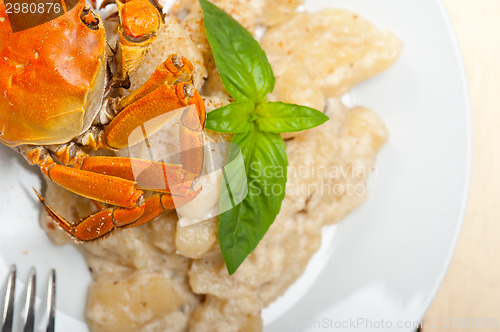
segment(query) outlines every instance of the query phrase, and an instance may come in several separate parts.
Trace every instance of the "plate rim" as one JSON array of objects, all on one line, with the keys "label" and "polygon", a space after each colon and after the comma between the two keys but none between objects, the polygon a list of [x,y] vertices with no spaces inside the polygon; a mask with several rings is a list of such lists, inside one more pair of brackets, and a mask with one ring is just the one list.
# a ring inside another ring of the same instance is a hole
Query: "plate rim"
[{"label": "plate rim", "polygon": [[457,247],[463,228],[469,203],[472,174],[473,154],[473,130],[472,109],[469,83],[465,64],[461,48],[456,33],[446,6],[442,0],[433,0],[437,6],[441,14],[453,47],[457,62],[457,67],[461,79],[462,97],[465,108],[465,130],[466,143],[465,152],[466,160],[464,185],[459,215],[450,247],[449,248],[444,263],[438,276],[422,307],[425,311],[420,314],[422,325],[424,319],[436,297],[438,292],[441,288],[447,274],[456,251]]}]

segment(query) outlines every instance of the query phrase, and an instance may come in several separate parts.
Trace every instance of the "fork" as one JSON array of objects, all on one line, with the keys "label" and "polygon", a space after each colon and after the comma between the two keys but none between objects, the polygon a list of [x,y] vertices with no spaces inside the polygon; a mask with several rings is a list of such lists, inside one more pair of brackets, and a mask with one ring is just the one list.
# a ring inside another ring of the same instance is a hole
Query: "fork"
[{"label": "fork", "polygon": [[[3,313],[1,319],[1,332],[11,332],[13,324],[14,302],[15,298],[16,266],[13,265],[8,276]],[[34,332],[35,310],[36,278],[36,273],[35,268],[32,268],[29,277],[27,286],[25,307],[23,332]],[[48,284],[47,307],[47,323],[45,331],[48,332],[54,332],[55,322],[55,304],[56,282],[56,276],[55,271],[53,268],[50,272]]]}]

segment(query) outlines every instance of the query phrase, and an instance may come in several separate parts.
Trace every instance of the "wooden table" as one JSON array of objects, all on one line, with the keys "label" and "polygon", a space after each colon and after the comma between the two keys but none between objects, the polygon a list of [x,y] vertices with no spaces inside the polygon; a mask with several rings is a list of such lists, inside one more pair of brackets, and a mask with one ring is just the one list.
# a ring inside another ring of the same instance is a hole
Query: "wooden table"
[{"label": "wooden table", "polygon": [[[452,262],[443,284],[428,312],[424,321],[423,331],[500,331],[500,141],[500,0],[443,0],[448,10],[462,50],[468,77],[472,102],[474,139],[473,150],[473,170],[469,205],[462,233]],[[485,324],[487,317],[496,320],[497,326],[460,328],[443,329],[444,320],[477,318]],[[428,326],[438,320],[442,326],[436,329]]]}]

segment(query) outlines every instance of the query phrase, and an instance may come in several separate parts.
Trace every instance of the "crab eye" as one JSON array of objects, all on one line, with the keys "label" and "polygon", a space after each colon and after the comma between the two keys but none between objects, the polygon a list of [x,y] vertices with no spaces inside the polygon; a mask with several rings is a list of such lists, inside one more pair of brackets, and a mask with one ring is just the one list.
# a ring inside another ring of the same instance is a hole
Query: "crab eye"
[{"label": "crab eye", "polygon": [[98,17],[91,11],[89,7],[85,7],[82,11],[81,15],[80,16],[82,22],[86,25],[92,30],[98,30],[99,28],[99,24],[100,22]]}]

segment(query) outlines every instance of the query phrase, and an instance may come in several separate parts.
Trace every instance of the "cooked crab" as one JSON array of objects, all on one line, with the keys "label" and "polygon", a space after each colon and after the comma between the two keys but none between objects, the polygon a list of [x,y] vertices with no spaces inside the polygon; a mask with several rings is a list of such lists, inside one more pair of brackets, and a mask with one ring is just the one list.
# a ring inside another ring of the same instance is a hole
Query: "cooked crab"
[{"label": "cooked crab", "polygon": [[[117,228],[140,225],[153,219],[164,211],[191,201],[202,189],[193,184],[200,174],[203,162],[202,132],[205,121],[205,109],[202,99],[192,84],[192,65],[187,59],[173,55],[160,65],[144,85],[126,97],[121,97],[117,88],[126,85],[128,79],[141,63],[163,22],[161,8],[151,0],[116,0],[120,20],[118,44],[112,59],[113,63],[108,64],[106,36],[103,21],[83,0],[79,0],[72,8],[53,20],[31,28],[13,33],[4,4],[0,0],[0,141],[21,153],[30,164],[37,165],[46,177],[68,190],[94,201],[99,211],[74,224],[61,216],[37,193],[45,209],[65,231],[80,241],[91,241],[105,236]],[[180,119],[181,164],[128,158],[89,156],[89,150],[105,149],[118,150],[138,143],[177,115]],[[145,198],[145,190],[152,191],[152,195]]]}]

